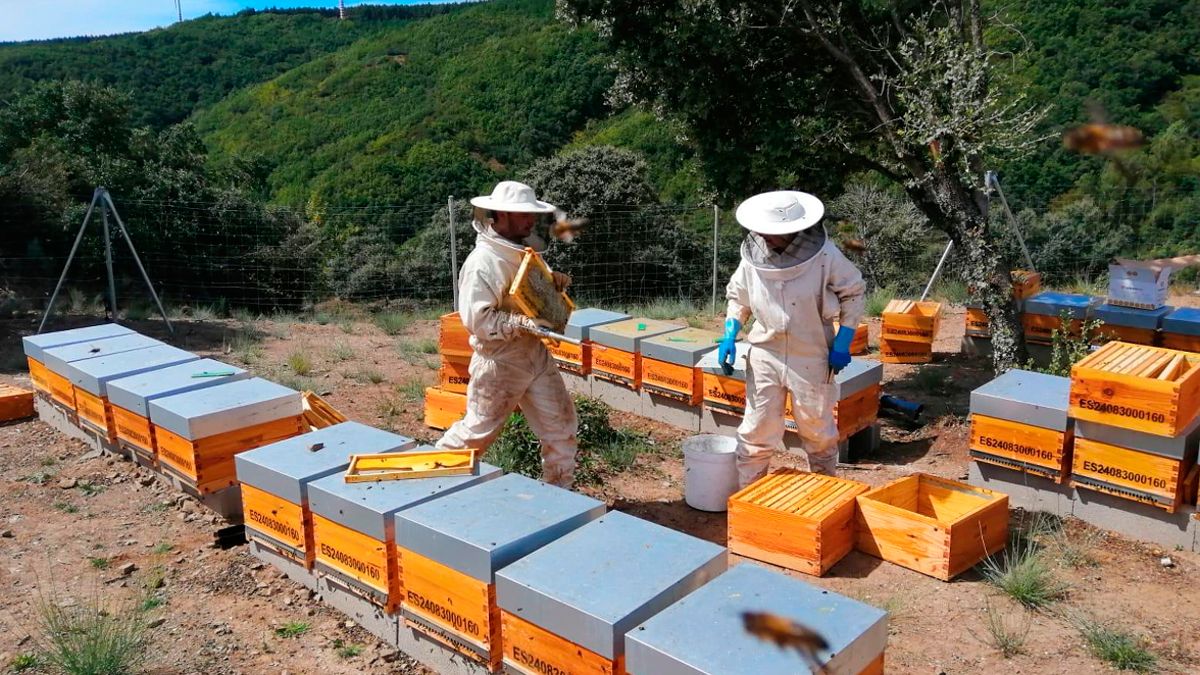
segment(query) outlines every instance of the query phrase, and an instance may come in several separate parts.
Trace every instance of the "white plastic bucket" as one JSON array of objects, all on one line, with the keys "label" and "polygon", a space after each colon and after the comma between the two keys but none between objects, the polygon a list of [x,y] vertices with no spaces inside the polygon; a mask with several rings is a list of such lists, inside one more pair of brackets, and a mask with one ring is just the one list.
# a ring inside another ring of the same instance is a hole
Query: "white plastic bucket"
[{"label": "white plastic bucket", "polygon": [[726,512],[728,499],[737,490],[736,449],[736,439],[712,434],[703,434],[688,438],[682,443],[685,471],[685,502],[693,508],[704,511],[715,512]]}]

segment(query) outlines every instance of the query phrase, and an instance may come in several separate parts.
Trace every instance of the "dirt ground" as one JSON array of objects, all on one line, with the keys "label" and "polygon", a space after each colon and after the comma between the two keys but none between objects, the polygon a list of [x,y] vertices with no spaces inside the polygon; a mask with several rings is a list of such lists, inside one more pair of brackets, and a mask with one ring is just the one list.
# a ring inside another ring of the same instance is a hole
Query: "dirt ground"
[{"label": "dirt ground", "polygon": [[[85,454],[83,447],[33,420],[0,428],[0,670],[18,655],[39,652],[38,605],[48,602],[141,601],[148,595],[155,598],[152,673],[420,673],[424,671],[250,556],[243,547],[224,550],[213,547],[213,533],[225,524],[189,499],[175,494],[127,462]],[[854,552],[823,578],[805,580],[879,606],[891,612],[887,667],[889,673],[1100,673],[1112,668],[1089,654],[1068,617],[1087,614],[1139,635],[1157,656],[1160,673],[1200,673],[1198,554],[1161,549],[1097,531],[1071,520],[1061,536],[1092,560],[1076,567],[1056,558],[1055,575],[1068,586],[1065,597],[1045,611],[1027,611],[970,572],[948,584]],[[423,426],[419,391],[437,380],[436,320],[416,320],[389,336],[363,317],[317,315],[323,321],[302,323],[288,319],[178,321],[174,337],[154,321],[132,322],[132,327],[204,355],[246,365],[256,373],[291,386],[313,388],[351,418],[428,441],[438,434]],[[926,404],[924,425],[910,430],[885,421],[882,449],[846,473],[873,486],[918,470],[956,479],[967,475],[968,392],[990,378],[988,364],[958,355],[964,312],[952,308],[943,319],[935,363],[921,367],[885,365],[885,391]],[[583,491],[608,502],[612,507],[724,545],[725,515],[696,512],[683,503],[682,432],[639,417],[614,413],[614,422],[650,432],[656,451],[640,456],[633,468]],[[35,316],[0,321],[0,381],[29,385],[18,337],[36,331]],[[988,608],[1011,626],[1029,630],[1023,653],[1006,660],[989,641]],[[49,330],[96,321],[60,319]],[[290,624],[302,634],[291,637],[276,631]],[[1028,515],[1015,512],[1013,524],[1028,522]],[[801,463],[797,457],[784,456],[779,464]]]}]

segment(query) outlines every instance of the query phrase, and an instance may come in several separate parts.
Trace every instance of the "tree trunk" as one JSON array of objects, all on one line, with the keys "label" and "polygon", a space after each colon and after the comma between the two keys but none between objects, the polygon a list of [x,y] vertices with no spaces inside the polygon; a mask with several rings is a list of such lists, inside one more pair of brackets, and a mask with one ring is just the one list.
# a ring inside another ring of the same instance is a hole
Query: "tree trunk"
[{"label": "tree trunk", "polygon": [[994,373],[999,375],[1026,362],[1028,358],[1015,305],[1012,300],[1011,277],[1003,258],[990,236],[986,215],[968,190],[947,172],[928,177],[926,185],[908,188],[909,195],[935,226],[944,231],[965,258],[964,275],[970,297],[982,302],[990,326]]}]

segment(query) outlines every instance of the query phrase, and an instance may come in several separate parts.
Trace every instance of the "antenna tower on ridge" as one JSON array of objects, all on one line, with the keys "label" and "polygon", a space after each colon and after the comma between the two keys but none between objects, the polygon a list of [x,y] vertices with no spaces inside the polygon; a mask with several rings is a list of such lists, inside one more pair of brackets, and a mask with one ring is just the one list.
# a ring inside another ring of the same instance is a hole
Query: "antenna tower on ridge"
[{"label": "antenna tower on ridge", "polygon": [[344,0],[339,0],[338,6],[339,14],[339,19],[344,20],[346,17],[346,13],[345,4]]}]

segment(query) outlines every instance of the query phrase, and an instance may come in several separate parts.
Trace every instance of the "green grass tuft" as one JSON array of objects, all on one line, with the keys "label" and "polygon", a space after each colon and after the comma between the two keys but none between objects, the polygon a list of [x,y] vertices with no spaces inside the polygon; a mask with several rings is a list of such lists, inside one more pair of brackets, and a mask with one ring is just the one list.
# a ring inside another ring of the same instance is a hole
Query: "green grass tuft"
[{"label": "green grass tuft", "polygon": [[414,323],[414,318],[412,314],[401,312],[381,312],[373,317],[372,322],[385,333],[392,336],[399,335]]},{"label": "green grass tuft", "polygon": [[44,662],[51,670],[72,675],[113,675],[138,672],[149,661],[150,629],[138,602],[116,605],[102,601],[97,594],[89,599],[69,606],[44,599],[39,602],[38,613],[42,635]]},{"label": "green grass tuft", "polygon": [[313,371],[313,363],[311,357],[304,348],[299,348],[288,355],[286,361],[287,365],[296,376],[307,376]]},{"label": "green grass tuft", "polygon": [[1120,670],[1128,670],[1138,672],[1151,672],[1155,669],[1157,657],[1143,645],[1143,641],[1135,635],[1125,630],[1107,625],[1086,616],[1077,616],[1072,621],[1081,635],[1090,653]]},{"label": "green grass tuft", "polygon": [[865,312],[867,316],[874,317],[879,317],[889,302],[897,296],[894,288],[890,287],[880,287],[874,289],[867,295],[865,307]]},{"label": "green grass tuft", "polygon": [[1035,539],[1018,534],[1005,550],[985,559],[982,565],[982,574],[987,581],[1024,606],[1031,609],[1043,608],[1060,599],[1065,595],[1067,588],[1056,578]]},{"label": "green grass tuft", "polygon": [[275,629],[275,635],[280,638],[289,639],[296,638],[305,634],[311,629],[311,624],[306,622],[293,621]]}]

